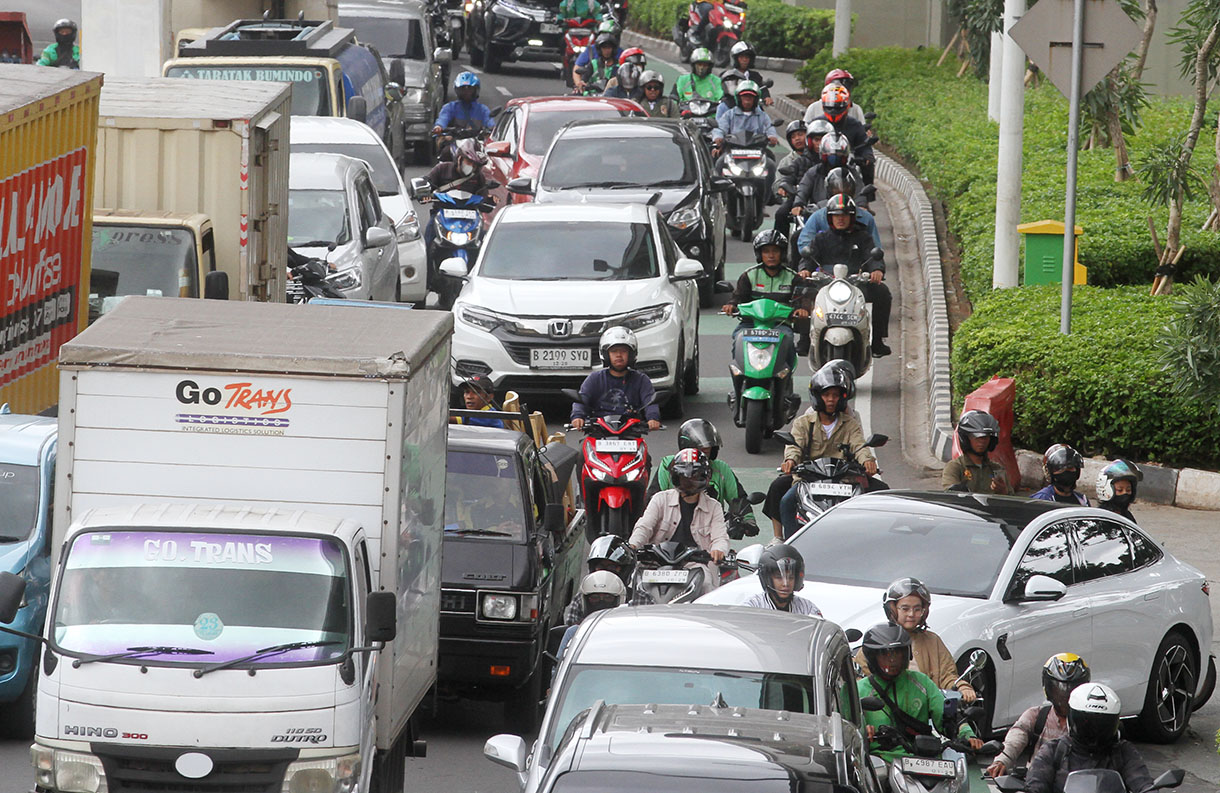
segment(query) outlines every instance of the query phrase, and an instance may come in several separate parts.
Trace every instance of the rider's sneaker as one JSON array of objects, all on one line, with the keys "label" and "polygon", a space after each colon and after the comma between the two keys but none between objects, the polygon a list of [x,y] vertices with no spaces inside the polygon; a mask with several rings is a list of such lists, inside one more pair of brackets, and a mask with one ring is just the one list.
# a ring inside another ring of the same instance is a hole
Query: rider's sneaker
[{"label": "rider's sneaker", "polygon": [[893,350],[883,342],[879,341],[875,341],[872,345],[872,354],[874,358],[884,357],[890,355]]}]

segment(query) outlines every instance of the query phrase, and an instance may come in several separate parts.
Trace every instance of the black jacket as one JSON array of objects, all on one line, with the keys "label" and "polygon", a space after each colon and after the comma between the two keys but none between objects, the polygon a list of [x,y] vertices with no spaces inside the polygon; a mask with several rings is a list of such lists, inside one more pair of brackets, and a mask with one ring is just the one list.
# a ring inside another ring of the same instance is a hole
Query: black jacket
[{"label": "black jacket", "polygon": [[[798,186],[793,206],[820,206],[829,198],[825,185],[825,179],[831,169],[819,160],[815,166],[808,169],[802,177]],[[858,186],[863,184],[863,179],[858,169],[853,164],[849,166]]]},{"label": "black jacket", "polygon": [[437,192],[448,192],[452,190],[460,190],[475,194],[484,194],[486,190],[486,180],[480,168],[468,176],[461,174],[456,163],[449,161],[443,161],[434,166],[425,176],[428,181]]},{"label": "black jacket", "polygon": [[872,160],[876,157],[868,141],[869,135],[865,125],[845,114],[839,122],[831,122],[837,132],[844,135],[848,140],[855,158],[859,160]]},{"label": "black jacket", "polygon": [[1075,744],[1069,735],[1045,743],[1038,751],[1030,764],[1025,780],[1026,790],[1030,793],[1062,793],[1069,773],[1073,771],[1092,769],[1110,769],[1120,772],[1129,793],[1146,793],[1152,786],[1153,780],[1139,753],[1129,741],[1120,739],[1110,750],[1098,756]]},{"label": "black jacket", "polygon": [[818,232],[807,251],[801,251],[803,264],[806,259],[812,259],[816,266],[829,274],[834,265],[842,263],[847,265],[849,274],[853,275],[859,272],[885,271],[884,261],[875,261],[870,258],[870,254],[875,245],[872,235],[862,224],[854,223],[852,229],[846,235],[833,230]]}]

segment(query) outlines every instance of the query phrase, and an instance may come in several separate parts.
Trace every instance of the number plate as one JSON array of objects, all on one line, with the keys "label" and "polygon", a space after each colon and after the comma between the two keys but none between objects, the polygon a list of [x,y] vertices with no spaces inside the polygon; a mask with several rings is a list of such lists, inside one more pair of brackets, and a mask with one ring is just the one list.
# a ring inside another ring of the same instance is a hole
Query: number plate
[{"label": "number plate", "polygon": [[900,758],[902,770],[920,774],[943,777],[956,777],[956,765],[953,761],[905,756]]},{"label": "number plate", "polygon": [[852,325],[858,324],[860,320],[860,315],[839,313],[827,313],[827,323],[838,323]]},{"label": "number plate", "polygon": [[469,209],[445,209],[444,213],[446,217],[460,219],[473,219],[477,218],[479,213],[475,210]]},{"label": "number plate", "polygon": [[530,367],[537,369],[570,369],[591,368],[591,348],[531,348],[530,353]]},{"label": "number plate", "polygon": [[561,32],[561,26],[556,24],[548,23],[542,23],[540,26],[540,32],[543,34],[555,34]]},{"label": "number plate", "polygon": [[641,574],[641,579],[643,583],[685,584],[688,580],[690,571],[683,569],[679,570],[671,569],[666,570],[644,570]]},{"label": "number plate", "polygon": [[637,451],[639,445],[637,440],[631,439],[597,439],[595,442],[595,451],[603,453],[633,453]]},{"label": "number plate", "polygon": [[822,495],[850,497],[854,496],[854,489],[850,484],[820,481],[822,482],[812,482],[807,485],[810,491],[815,494]]},{"label": "number plate", "polygon": [[739,159],[758,159],[762,157],[762,151],[757,149],[734,149],[730,151],[732,158]]},{"label": "number plate", "polygon": [[779,339],[783,334],[779,329],[751,329],[746,332],[747,337],[766,339]]}]

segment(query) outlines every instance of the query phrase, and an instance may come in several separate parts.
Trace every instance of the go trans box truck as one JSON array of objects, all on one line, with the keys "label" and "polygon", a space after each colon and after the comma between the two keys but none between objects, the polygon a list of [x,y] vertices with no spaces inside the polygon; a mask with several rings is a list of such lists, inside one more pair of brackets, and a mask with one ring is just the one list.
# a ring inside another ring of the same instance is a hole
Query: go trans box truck
[{"label": "go trans box truck", "polygon": [[33,758],[37,791],[92,793],[134,790],[213,791],[401,791],[407,758],[421,750],[411,717],[436,678],[451,319],[448,314],[385,307],[293,306],[130,296],[61,351],[60,435],[54,512],[54,575],[39,680]]}]

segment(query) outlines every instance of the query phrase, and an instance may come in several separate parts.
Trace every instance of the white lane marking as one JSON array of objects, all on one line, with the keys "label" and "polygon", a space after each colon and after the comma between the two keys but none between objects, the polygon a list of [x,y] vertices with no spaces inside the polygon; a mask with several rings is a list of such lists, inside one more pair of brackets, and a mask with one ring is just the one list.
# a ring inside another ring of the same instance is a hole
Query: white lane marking
[{"label": "white lane marking", "polygon": [[496,88],[501,94],[507,97],[512,95],[511,91],[506,87],[502,85],[497,85]]}]

